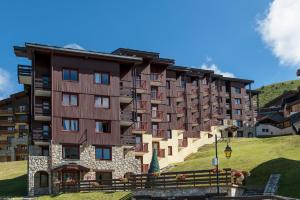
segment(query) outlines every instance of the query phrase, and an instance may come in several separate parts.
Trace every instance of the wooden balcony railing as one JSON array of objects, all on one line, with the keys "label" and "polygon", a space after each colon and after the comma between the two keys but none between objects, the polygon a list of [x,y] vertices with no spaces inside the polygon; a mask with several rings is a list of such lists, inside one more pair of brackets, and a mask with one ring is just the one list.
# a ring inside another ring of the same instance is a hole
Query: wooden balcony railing
[{"label": "wooden balcony railing", "polygon": [[11,109],[1,109],[0,112],[1,115],[7,115],[5,114],[9,115],[13,114],[13,110]]},{"label": "wooden balcony railing", "polygon": [[42,104],[35,104],[35,109],[34,107],[35,111],[35,115],[37,115],[42,116],[40,115],[45,116],[50,116],[51,112],[51,109],[44,109]]},{"label": "wooden balcony railing", "polygon": [[179,98],[183,98],[185,94],[185,92],[183,91],[177,91],[177,96],[175,97]]},{"label": "wooden balcony railing", "polygon": [[32,139],[35,140],[43,141],[47,141],[51,139],[51,130],[47,131],[49,132],[44,132],[41,130],[34,130],[32,134]]},{"label": "wooden balcony railing", "polygon": [[132,96],[133,92],[132,89],[128,87],[120,87],[120,96],[127,97],[128,97],[132,98],[133,94]]},{"label": "wooden balcony railing", "polygon": [[162,82],[163,78],[163,74],[157,73],[151,73],[150,75],[150,79],[151,81]]},{"label": "wooden balcony railing", "polygon": [[138,131],[147,131],[147,129],[148,127],[146,122],[135,122],[133,125],[133,130]]},{"label": "wooden balcony railing", "polygon": [[17,154],[27,154],[27,149],[21,148],[17,148],[15,152]]},{"label": "wooden balcony railing", "polygon": [[37,89],[50,90],[51,88],[51,82],[50,80],[46,81],[46,78],[44,81],[43,78],[40,78],[36,77],[35,80],[35,88]]},{"label": "wooden balcony railing", "polygon": [[14,120],[0,120],[0,124],[13,124],[14,122]]},{"label": "wooden balcony railing", "polygon": [[186,108],[181,106],[180,107],[176,107],[176,113],[179,114],[185,114],[185,110]]},{"label": "wooden balcony railing", "polygon": [[157,129],[153,129],[151,130],[152,136],[152,137],[159,138],[164,138],[165,136],[165,130]]},{"label": "wooden balcony railing", "polygon": [[144,153],[148,152],[148,143],[138,143],[140,144],[136,144],[135,149],[136,152],[146,152]]},{"label": "wooden balcony railing", "polygon": [[163,93],[155,91],[151,91],[151,100],[157,100],[161,101],[163,98]]},{"label": "wooden balcony railing", "polygon": [[163,112],[162,111],[154,110],[153,110],[152,109],[151,114],[152,119],[158,119],[162,120],[163,118]]},{"label": "wooden balcony railing", "polygon": [[181,147],[187,147],[188,145],[188,140],[186,139],[178,139],[178,146]]},{"label": "wooden balcony railing", "polygon": [[147,107],[147,103],[148,102],[139,100],[135,103],[137,103],[137,109],[145,110]]},{"label": "wooden balcony railing", "polygon": [[3,145],[7,145],[8,143],[8,141],[6,140],[0,140],[0,144]]},{"label": "wooden balcony railing", "polygon": [[15,108],[15,112],[18,113],[25,113],[29,112],[29,107],[27,106],[23,107],[19,107]]},{"label": "wooden balcony railing", "polygon": [[147,88],[147,84],[146,80],[136,79],[136,88],[146,90]]},{"label": "wooden balcony railing", "polygon": [[126,111],[121,111],[120,114],[120,119],[123,121],[132,121],[133,119],[132,112]]},{"label": "wooden balcony railing", "polygon": [[4,129],[6,130],[0,130],[0,134],[11,134],[16,132],[15,128],[14,130],[8,130]]},{"label": "wooden balcony railing", "polygon": [[165,149],[158,149],[157,154],[158,157],[163,158],[165,157]]}]

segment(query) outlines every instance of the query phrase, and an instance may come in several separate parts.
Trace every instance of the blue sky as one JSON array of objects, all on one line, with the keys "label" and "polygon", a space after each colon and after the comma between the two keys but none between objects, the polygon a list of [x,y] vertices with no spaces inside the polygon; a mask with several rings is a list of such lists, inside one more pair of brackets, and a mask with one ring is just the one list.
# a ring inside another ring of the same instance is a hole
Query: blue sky
[{"label": "blue sky", "polygon": [[188,1],[170,0],[162,0],[142,1],[138,0],[118,1],[71,1],[37,1],[0,1],[0,75],[4,74],[8,77],[9,86],[0,83],[0,97],[11,91],[21,90],[22,86],[17,84],[17,74],[16,69],[18,63],[26,63],[26,59],[16,58],[13,52],[13,45],[22,45],[26,42],[42,43],[61,46],[68,44],[75,43],[86,49],[109,52],[119,47],[123,47],[160,52],[162,57],[173,58],[178,65],[201,67],[209,67],[216,66],[220,71],[233,73],[237,77],[255,80],[255,87],[257,87],[275,82],[292,79],[296,79],[296,63],[280,63],[280,57],[276,57],[257,29],[258,20],[264,17],[270,5],[271,0],[253,0],[249,1],[239,0],[192,0]]}]

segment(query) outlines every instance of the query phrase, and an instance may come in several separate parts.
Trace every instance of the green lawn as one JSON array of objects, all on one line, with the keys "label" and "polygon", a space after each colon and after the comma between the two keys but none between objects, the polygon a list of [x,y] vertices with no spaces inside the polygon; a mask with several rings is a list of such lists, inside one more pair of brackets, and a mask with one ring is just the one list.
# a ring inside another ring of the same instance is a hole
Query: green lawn
[{"label": "green lawn", "polygon": [[[225,147],[226,143],[224,142],[219,143],[220,168],[231,168],[250,171],[251,175],[247,180],[247,187],[258,189],[262,189],[267,181],[271,173],[279,173],[283,176],[280,181],[279,192],[280,195],[300,198],[300,136],[284,136],[283,137],[263,138],[259,139],[255,138],[232,139],[230,143],[233,151],[231,159],[226,159],[223,151]],[[184,162],[180,163],[170,170],[173,171],[192,170],[212,168],[211,161],[214,156],[214,144],[212,145],[208,145],[202,148],[196,153],[192,155]]]},{"label": "green lawn", "polygon": [[118,200],[125,196],[129,194],[129,192],[88,192],[84,193],[80,192],[82,193],[68,193],[55,196],[42,196],[37,199],[42,200],[50,200],[54,199],[55,200],[82,200],[80,199],[91,200],[95,199],[100,200]]},{"label": "green lawn", "polygon": [[26,161],[17,161],[13,162],[0,162],[0,200],[2,196],[3,197],[20,197],[26,195],[26,191],[27,175],[26,176],[27,166]]}]

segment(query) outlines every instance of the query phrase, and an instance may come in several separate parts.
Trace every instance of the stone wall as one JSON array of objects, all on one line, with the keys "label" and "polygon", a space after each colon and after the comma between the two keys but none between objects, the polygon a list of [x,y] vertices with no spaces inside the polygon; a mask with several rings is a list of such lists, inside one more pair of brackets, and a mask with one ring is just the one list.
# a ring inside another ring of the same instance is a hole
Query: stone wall
[{"label": "stone wall", "polygon": [[[133,150],[129,151],[124,155],[124,146],[112,146],[112,161],[96,160],[95,157],[95,146],[89,145],[87,146],[80,146],[80,160],[72,161],[72,162],[89,168],[95,171],[112,171],[113,178],[118,178],[123,177],[125,173],[129,172],[136,173],[140,173],[141,169],[141,165],[140,161],[135,158]],[[52,166],[54,167],[62,164],[68,161],[62,159],[62,145],[52,144]]]}]

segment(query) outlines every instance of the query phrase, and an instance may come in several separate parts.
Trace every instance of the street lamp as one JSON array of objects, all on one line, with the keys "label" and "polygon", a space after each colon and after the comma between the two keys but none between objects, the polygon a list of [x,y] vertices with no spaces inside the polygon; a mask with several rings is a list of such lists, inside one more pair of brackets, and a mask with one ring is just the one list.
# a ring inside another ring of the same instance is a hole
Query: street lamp
[{"label": "street lamp", "polygon": [[[217,185],[217,192],[218,196],[220,194],[219,179],[219,167],[218,150],[218,145],[217,134],[215,134],[215,153],[216,157],[213,161],[213,163],[216,167],[216,171]],[[227,141],[227,145],[224,151],[225,155],[225,156],[228,160],[231,156],[232,150],[228,143],[228,139]]]}]

